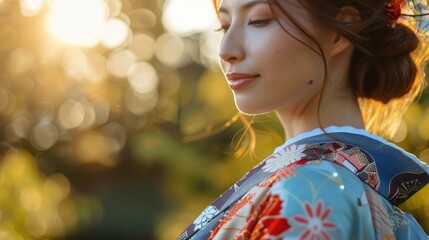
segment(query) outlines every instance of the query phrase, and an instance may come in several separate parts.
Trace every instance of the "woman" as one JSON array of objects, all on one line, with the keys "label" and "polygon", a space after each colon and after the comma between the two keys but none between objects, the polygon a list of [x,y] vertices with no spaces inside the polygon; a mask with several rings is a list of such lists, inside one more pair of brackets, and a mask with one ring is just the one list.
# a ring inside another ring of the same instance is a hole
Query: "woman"
[{"label": "woman", "polygon": [[423,51],[412,25],[405,26],[406,22],[397,22],[406,4],[400,0],[328,0],[322,1],[300,0],[223,0],[215,3],[224,36],[220,48],[221,65],[240,111],[249,114],[258,114],[272,111],[276,112],[285,130],[288,140],[269,157],[253,169],[216,200],[180,235],[179,239],[403,239],[427,239],[428,237],[412,215],[397,207],[421,192],[429,181],[429,167],[400,148],[373,134],[381,134],[389,130],[408,105],[421,91],[423,82],[419,69],[419,61],[424,61],[426,56],[413,61],[410,55],[415,49],[420,55]]}]

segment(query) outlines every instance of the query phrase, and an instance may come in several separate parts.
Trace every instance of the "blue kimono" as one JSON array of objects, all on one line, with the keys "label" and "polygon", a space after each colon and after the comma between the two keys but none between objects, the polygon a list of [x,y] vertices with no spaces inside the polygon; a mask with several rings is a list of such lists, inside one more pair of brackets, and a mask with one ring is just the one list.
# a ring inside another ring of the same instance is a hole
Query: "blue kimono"
[{"label": "blue kimono", "polygon": [[403,211],[397,207],[423,188],[429,181],[429,167],[421,162],[413,155],[375,135],[369,133],[364,130],[350,127],[332,127],[324,129],[335,138],[330,138],[319,129],[308,132],[291,139],[276,149],[274,153],[255,167],[203,211],[197,218],[177,239],[321,239],[407,239],[414,240],[429,238],[411,214]]}]

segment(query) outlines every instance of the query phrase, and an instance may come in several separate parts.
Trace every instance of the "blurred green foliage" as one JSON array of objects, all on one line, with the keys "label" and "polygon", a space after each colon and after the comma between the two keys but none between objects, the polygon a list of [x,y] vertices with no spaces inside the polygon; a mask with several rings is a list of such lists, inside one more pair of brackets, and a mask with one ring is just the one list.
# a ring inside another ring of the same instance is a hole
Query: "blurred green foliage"
[{"label": "blurred green foliage", "polygon": [[[196,216],[204,207],[268,154],[283,141],[281,126],[272,114],[253,118],[253,130],[252,134],[238,121],[232,96],[214,62],[208,57],[206,41],[209,35],[200,33],[180,37],[165,31],[161,22],[163,1],[119,0],[104,1],[107,7],[106,21],[114,19],[128,27],[123,38],[108,37],[89,46],[81,47],[65,44],[48,34],[45,24],[51,9],[48,1],[41,1],[38,9],[26,1],[4,0],[0,2],[0,113],[1,156],[0,167],[0,239],[174,239]],[[411,106],[394,140],[401,146],[429,162],[429,96],[424,94],[420,102]],[[253,137],[258,144],[252,152],[245,151]],[[215,134],[218,129],[223,129],[225,124],[232,125]]]}]

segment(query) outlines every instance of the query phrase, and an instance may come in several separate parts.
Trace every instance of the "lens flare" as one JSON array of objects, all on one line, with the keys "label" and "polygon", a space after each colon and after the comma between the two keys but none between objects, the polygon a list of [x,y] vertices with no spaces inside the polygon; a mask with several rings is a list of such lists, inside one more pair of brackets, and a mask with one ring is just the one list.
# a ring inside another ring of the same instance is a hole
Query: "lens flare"
[{"label": "lens flare", "polygon": [[52,34],[66,43],[73,45],[88,46],[88,47],[97,45],[100,41],[100,32],[107,19],[109,10],[105,1],[99,0],[55,0],[52,2],[50,15],[48,18],[47,27]]}]

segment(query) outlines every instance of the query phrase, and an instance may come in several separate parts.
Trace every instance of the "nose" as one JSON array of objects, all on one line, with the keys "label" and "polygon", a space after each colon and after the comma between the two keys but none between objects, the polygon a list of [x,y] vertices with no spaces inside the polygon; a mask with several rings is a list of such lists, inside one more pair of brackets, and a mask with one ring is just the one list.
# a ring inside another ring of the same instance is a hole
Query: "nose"
[{"label": "nose", "polygon": [[226,33],[225,34],[221,42],[219,50],[219,55],[220,59],[224,62],[231,63],[239,61],[243,59],[245,55],[243,45],[244,43],[241,35],[239,31],[235,31],[230,27]]}]

